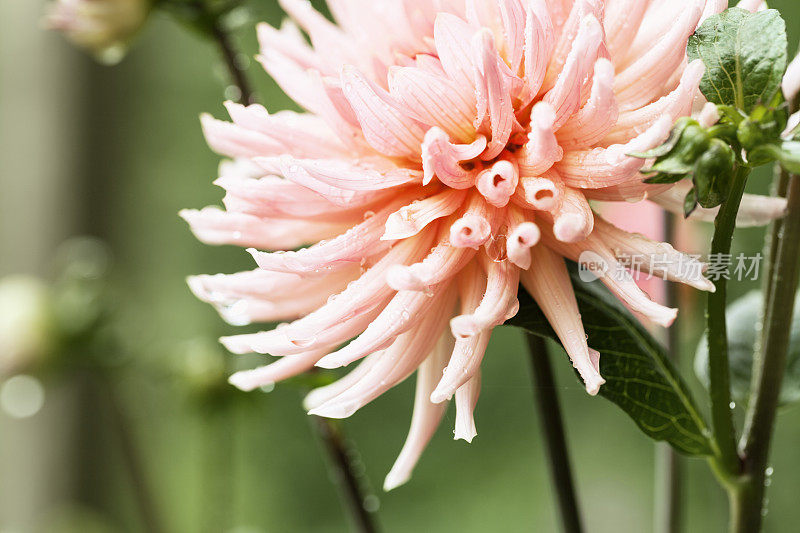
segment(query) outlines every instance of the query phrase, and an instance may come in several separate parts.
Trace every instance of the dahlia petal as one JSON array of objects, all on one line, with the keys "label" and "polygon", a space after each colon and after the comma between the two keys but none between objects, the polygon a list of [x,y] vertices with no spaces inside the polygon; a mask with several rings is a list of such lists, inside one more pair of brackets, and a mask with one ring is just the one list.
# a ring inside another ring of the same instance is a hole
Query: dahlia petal
[{"label": "dahlia petal", "polygon": [[554,236],[561,242],[577,242],[586,238],[592,231],[594,227],[594,216],[591,208],[583,193],[570,187],[565,187],[559,207],[552,212]]},{"label": "dahlia petal", "polygon": [[270,115],[265,108],[259,104],[253,104],[246,106],[229,101],[224,104],[234,123],[243,128],[255,131],[268,137],[280,145],[282,149],[271,152],[261,152],[257,155],[279,155],[290,152],[297,157],[323,158],[349,156],[345,147],[340,141],[320,118],[313,115],[297,113],[290,111],[282,111]]},{"label": "dahlia petal", "polygon": [[437,53],[443,68],[452,81],[461,87],[475,87],[473,72],[474,68],[472,59],[473,55],[471,51],[471,39],[476,30],[460,18],[449,13],[441,12],[436,17],[434,28],[434,39]]},{"label": "dahlia petal", "polygon": [[420,160],[419,147],[423,140],[425,131],[420,123],[405,112],[402,105],[391,95],[368,79],[360,72],[353,67],[345,66],[342,70],[341,76],[344,93],[358,119],[367,142],[380,153],[390,156],[406,157],[412,160]]},{"label": "dahlia petal", "polygon": [[347,284],[339,294],[333,294],[336,290],[327,292],[326,301],[319,302],[318,309],[298,320],[282,327],[281,334],[291,341],[302,342],[309,339],[316,339],[321,332],[353,317],[378,307],[384,307],[392,296],[393,290],[386,284],[386,272],[391,266],[419,260],[430,246],[432,238],[429,234],[421,238],[406,240],[393,247],[389,252],[357,279]]},{"label": "dahlia petal", "polygon": [[[517,298],[517,292],[519,281],[519,269],[509,261],[492,262],[488,259],[480,261],[484,264],[487,276],[487,283],[485,291],[479,304],[467,314],[462,314],[453,318],[450,322],[452,334],[457,338],[469,337],[491,329],[503,323],[517,312],[519,305]],[[486,258],[483,254],[480,258]]]},{"label": "dahlia petal", "polygon": [[563,182],[557,174],[551,170],[545,173],[546,175],[542,177],[520,177],[520,183],[514,196],[512,199],[516,204],[527,209],[538,210],[551,211],[557,208],[561,201],[564,191],[564,186]]},{"label": "dahlia petal", "polygon": [[424,174],[423,183],[428,185],[435,176],[443,183],[453,188],[460,189],[465,189],[473,186],[476,172],[464,168],[460,163],[476,158],[483,152],[487,145],[486,138],[480,134],[471,144],[452,144],[446,132],[437,127],[432,127],[426,134],[421,147],[423,170]]},{"label": "dahlia petal", "polygon": [[323,404],[309,411],[310,414],[332,418],[347,418],[368,403],[404,380],[418,368],[431,353],[446,326],[446,320],[452,310],[455,300],[455,293],[451,291],[443,291],[431,309],[432,319],[422,323],[412,331],[400,335],[392,344],[380,354],[379,359],[361,378],[347,389]]},{"label": "dahlia petal", "polygon": [[[745,193],[742,199],[736,222],[737,227],[754,227],[763,226],[775,220],[783,217],[786,213],[786,198],[772,197]],[[690,183],[680,182],[663,193],[647,198],[667,210],[679,214],[683,214],[683,200],[691,187]],[[713,222],[719,209],[718,207],[709,209],[697,207],[688,218],[700,221]]]},{"label": "dahlia petal", "polygon": [[701,127],[708,128],[717,123],[721,118],[717,107],[714,103],[706,102],[702,107],[700,112],[696,118]]},{"label": "dahlia petal", "polygon": [[302,33],[293,21],[287,18],[282,22],[279,30],[266,23],[257,24],[257,36],[260,50],[275,49],[303,68],[324,68],[324,62],[320,61],[314,50],[309,45]]},{"label": "dahlia petal", "polygon": [[317,361],[327,353],[325,350],[316,350],[282,358],[270,364],[252,369],[236,372],[229,377],[228,382],[242,391],[248,391],[287,379],[302,373],[311,369]]},{"label": "dahlia petal", "polygon": [[421,200],[416,200],[410,204],[403,207],[389,216],[386,223],[386,230],[381,239],[386,240],[394,240],[405,239],[418,233],[434,220],[448,216],[456,211],[463,203],[467,195],[465,190],[446,189],[437,194]]},{"label": "dahlia petal", "polygon": [[444,239],[436,245],[422,261],[408,266],[402,265],[394,265],[387,271],[387,284],[395,290],[428,291],[432,287],[452,277],[458,272],[474,257],[476,250],[471,248],[455,247]]},{"label": "dahlia petal", "polygon": [[322,221],[337,222],[354,224],[356,219],[360,220],[366,207],[372,203],[380,201],[383,196],[367,193],[354,195],[344,208],[308,188],[279,176],[267,176],[256,179],[244,179],[224,175],[213,182],[227,191],[223,203],[228,211],[244,213],[264,218],[312,218]]},{"label": "dahlia petal", "polygon": [[741,0],[737,5],[738,8],[744,9],[753,13],[765,9],[766,7],[766,2],[763,0]]},{"label": "dahlia petal", "polygon": [[614,126],[618,118],[618,107],[613,91],[614,69],[613,65],[608,59],[600,58],[595,63],[590,96],[586,104],[566,121],[556,134],[559,144],[563,149],[572,150],[588,147],[603,139]]},{"label": "dahlia petal", "polygon": [[603,37],[603,29],[598,20],[592,15],[587,15],[581,22],[579,30],[565,63],[553,86],[544,96],[543,101],[551,105],[555,113],[554,126],[556,130],[567,121],[569,117],[579,109],[581,102],[581,91],[585,78],[590,74],[596,60]]},{"label": "dahlia petal", "polygon": [[699,22],[698,27],[709,17],[720,13],[728,8],[728,0],[707,0],[703,13]]},{"label": "dahlia petal", "polygon": [[330,240],[319,242],[313,246],[295,251],[267,253],[249,249],[261,269],[283,272],[308,273],[321,273],[330,269],[339,262],[359,262],[365,258],[379,253],[389,248],[391,243],[380,239],[389,215],[410,199],[407,195],[388,203],[379,211],[345,232]]},{"label": "dahlia petal", "polygon": [[521,272],[521,282],[537,303],[553,328],[578,372],[585,383],[587,392],[591,395],[596,395],[605,381],[592,361],[579,311],[569,276],[562,258],[557,255],[546,246],[541,245],[533,248],[532,255],[536,269]]},{"label": "dahlia petal", "polygon": [[503,30],[502,35],[504,44],[503,49],[506,61],[511,71],[515,74],[519,73],[525,51],[525,42],[526,12],[522,1],[517,0],[498,1]]},{"label": "dahlia petal", "polygon": [[578,188],[601,188],[621,184],[636,177],[640,169],[644,166],[645,160],[627,155],[631,153],[649,150],[661,144],[667,139],[673,123],[671,117],[665,116],[656,121],[650,128],[626,144],[618,144],[605,148],[596,148],[589,150],[578,150],[565,152],[563,159],[555,165],[567,186]]},{"label": "dahlia petal", "polygon": [[[301,173],[306,173],[312,180],[348,191],[375,191],[415,183],[420,183],[422,179],[422,172],[415,170],[396,166],[387,161],[377,158],[367,159],[362,157],[357,164],[341,159],[300,159],[288,155],[280,156],[280,167],[289,180]],[[260,160],[269,165],[266,159]],[[301,181],[306,183],[307,178]]]},{"label": "dahlia petal", "polygon": [[510,137],[516,121],[507,81],[500,66],[502,62],[495,47],[494,38],[490,30],[482,29],[472,38],[471,47],[475,63],[474,70],[474,78],[477,91],[477,117],[475,121],[476,127],[486,128],[491,135],[486,151],[481,157],[485,160],[490,160],[498,156],[505,147]]},{"label": "dahlia petal", "polygon": [[[474,418],[474,410],[480,394],[481,376],[480,371],[477,371],[470,380],[456,390],[455,396],[456,410],[454,438],[456,440],[462,439],[470,443],[477,434]],[[430,401],[427,397],[426,400]]]},{"label": "dahlia petal", "polygon": [[475,116],[475,94],[471,87],[467,89],[454,83],[443,75],[437,76],[416,68],[405,67],[392,69],[389,82],[391,95],[401,101],[416,120],[429,126],[438,126],[454,139],[460,142],[467,142],[475,137],[475,129],[473,123]]},{"label": "dahlia petal", "polygon": [[661,118],[665,116],[671,117],[674,123],[679,117],[689,114],[702,77],[705,71],[705,67],[702,61],[698,59],[689,64],[684,71],[677,88],[669,94],[646,106],[638,109],[620,114],[619,118],[607,137],[603,138],[603,143],[607,145],[627,142],[645,131]]},{"label": "dahlia petal", "polygon": [[545,0],[532,0],[527,3],[524,42],[524,86],[520,98],[524,106],[535,98],[542,86],[546,75],[552,52],[555,39],[555,31]]},{"label": "dahlia petal", "polygon": [[444,335],[437,346],[419,367],[417,377],[414,406],[409,432],[400,454],[385,479],[383,487],[385,491],[391,490],[407,482],[424,449],[438,427],[447,407],[446,403],[435,404],[430,401],[429,397],[446,363],[446,358],[450,351],[448,343],[453,343],[449,335]]},{"label": "dahlia petal", "polygon": [[379,305],[374,308],[366,310],[319,332],[319,334],[305,339],[289,338],[283,333],[281,325],[273,330],[223,337],[219,341],[231,352],[235,354],[260,353],[281,356],[291,356],[311,350],[332,348],[357,335],[367,327],[382,311]]},{"label": "dahlia petal", "polygon": [[268,155],[281,152],[285,149],[283,144],[261,133],[243,128],[235,124],[215,119],[210,115],[205,113],[200,116],[204,135],[211,149],[222,155],[235,158]]},{"label": "dahlia petal", "polygon": [[506,240],[506,253],[509,261],[520,268],[527,269],[531,266],[531,258],[530,249],[538,243],[541,236],[541,232],[539,228],[526,213],[519,209],[515,208],[510,208],[507,213],[507,220],[508,236]]},{"label": "dahlia petal", "polygon": [[[561,72],[567,68],[565,67],[584,20],[592,17],[599,21],[602,17],[602,4],[593,0],[575,0],[565,11],[568,15],[561,26],[557,41],[555,43],[548,68],[545,81],[539,94],[548,91],[554,87]],[[553,16],[552,4],[549,2],[551,16]]]},{"label": "dahlia petal", "polygon": [[783,94],[787,101],[794,100],[800,91],[800,55],[797,55],[790,63],[782,81]]},{"label": "dahlia petal", "polygon": [[531,177],[539,176],[554,164],[562,159],[564,153],[556,138],[555,129],[556,114],[550,103],[540,102],[533,106],[531,113],[531,130],[528,134],[527,143],[517,152],[520,176]]},{"label": "dahlia petal", "polygon": [[706,269],[706,265],[694,258],[675,250],[670,244],[653,241],[640,234],[627,232],[598,217],[597,222],[597,236],[618,258],[623,257],[631,258],[642,257],[650,257],[651,261],[637,262],[636,266],[651,274],[660,275],[670,281],[680,282],[704,291],[715,292],[715,285],[702,274]]},{"label": "dahlia petal", "polygon": [[509,158],[496,161],[491,167],[485,169],[478,174],[476,180],[476,187],[486,200],[490,204],[496,207],[503,207],[507,204],[517,188],[519,181],[519,170],[516,163],[513,158]]},{"label": "dahlia petal", "polygon": [[444,296],[447,291],[447,286],[438,286],[432,290],[431,294],[413,291],[401,291],[397,293],[379,315],[367,327],[363,332],[346,346],[320,360],[316,365],[323,368],[338,368],[349,364],[377,350],[384,349],[393,343],[399,336],[429,318],[427,314],[433,305]]},{"label": "dahlia petal", "polygon": [[656,324],[666,327],[670,326],[677,316],[677,309],[668,308],[655,302],[648,297],[635,282],[627,268],[618,261],[613,251],[608,248],[597,236],[591,235],[581,243],[567,243],[561,242],[545,233],[543,239],[549,248],[574,261],[582,261],[586,256],[581,254],[589,253],[608,267],[605,271],[596,273],[602,283],[624,303],[628,308]]},{"label": "dahlia petal", "polygon": [[464,247],[476,249],[488,241],[491,236],[492,226],[491,222],[494,217],[490,206],[477,194],[472,194],[467,201],[464,214],[457,220],[452,225],[450,229],[450,243],[456,247]]},{"label": "dahlia petal", "polygon": [[619,0],[612,2],[608,1],[603,22],[605,27],[606,43],[611,58],[621,58],[629,49],[638,31],[647,9],[652,0]]},{"label": "dahlia petal", "polygon": [[701,0],[691,0],[690,5],[683,9],[677,20],[671,22],[669,30],[654,44],[647,50],[640,54],[636,60],[617,74],[615,81],[615,90],[621,111],[635,109],[650,102],[662,92],[662,88],[675,70],[685,58],[685,44],[687,39],[694,31],[702,14]]},{"label": "dahlia petal", "polygon": [[303,398],[303,407],[308,411],[320,406],[343,392],[359,381],[369,370],[373,366],[378,362],[381,352],[375,352],[365,358],[352,370],[332,383],[312,390]]},{"label": "dahlia petal", "polygon": [[341,224],[334,223],[264,219],[241,213],[230,213],[212,205],[201,210],[183,210],[178,214],[189,224],[192,231],[201,242],[214,245],[232,244],[245,247],[250,246],[268,249],[283,250],[295,248],[330,237],[342,229]]}]

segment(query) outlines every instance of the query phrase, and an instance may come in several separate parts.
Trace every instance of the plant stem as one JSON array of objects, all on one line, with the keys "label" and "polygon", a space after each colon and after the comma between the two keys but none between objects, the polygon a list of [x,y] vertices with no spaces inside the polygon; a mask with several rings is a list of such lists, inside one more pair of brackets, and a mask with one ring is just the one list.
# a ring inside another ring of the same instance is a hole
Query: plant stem
[{"label": "plant stem", "polygon": [[340,497],[349,510],[355,530],[361,533],[374,533],[379,531],[376,511],[366,506],[367,498],[375,495],[367,494],[364,488],[364,476],[356,473],[354,462],[356,453],[347,442],[336,422],[329,419],[312,415],[312,424],[323,443],[335,469],[336,483],[339,488]]},{"label": "plant stem", "polygon": [[[682,512],[681,490],[683,473],[681,459],[672,447],[664,443],[656,443],[656,471],[655,475],[656,483],[656,505],[654,515],[654,533],[677,533],[681,530]],[[680,323],[678,319],[666,332],[666,349],[668,355],[678,369],[680,364]],[[674,243],[676,235],[676,225],[675,216],[666,210],[663,218],[664,236],[664,242]],[[677,283],[665,283],[666,306],[672,308],[680,308],[679,302],[680,298]]]},{"label": "plant stem", "polygon": [[[730,377],[726,320],[727,273],[714,280],[715,292],[708,294],[708,302],[706,315],[709,352],[709,388],[714,438],[718,462],[726,473],[734,475],[740,471],[741,465],[736,446],[736,439],[731,406]],[[736,218],[750,168],[740,165],[734,174],[728,197],[722,204],[715,220],[715,230],[711,247],[711,260],[729,256]]]},{"label": "plant stem", "polygon": [[111,382],[114,378],[106,373],[102,373],[100,377],[94,380],[103,400],[109,411],[109,426],[116,435],[122,455],[123,462],[128,472],[134,496],[143,524],[147,532],[158,533],[166,531],[156,509],[155,502],[149,487],[137,443],[132,431],[132,424],[130,418],[126,412],[115,388],[115,384]]},{"label": "plant stem", "polygon": [[244,68],[242,67],[233,44],[231,33],[223,26],[222,22],[218,16],[214,21],[211,30],[220,50],[222,57],[233,83],[239,90],[240,94],[239,101],[243,104],[255,103],[254,94]]},{"label": "plant stem", "polygon": [[763,322],[761,348],[754,356],[751,394],[745,421],[745,429],[741,444],[744,461],[744,485],[746,498],[742,499],[736,522],[739,532],[758,531],[761,527],[766,475],[771,441],[782,382],[785,370],[790,337],[794,303],[798,282],[800,243],[800,178],[791,175],[788,184],[788,212],[781,225],[775,250],[770,296]]},{"label": "plant stem", "polygon": [[545,437],[552,481],[556,490],[563,531],[567,533],[580,533],[582,529],[581,520],[566,443],[565,432],[552,369],[544,339],[529,333],[526,335],[529,351],[534,394],[540,421],[540,425]]}]

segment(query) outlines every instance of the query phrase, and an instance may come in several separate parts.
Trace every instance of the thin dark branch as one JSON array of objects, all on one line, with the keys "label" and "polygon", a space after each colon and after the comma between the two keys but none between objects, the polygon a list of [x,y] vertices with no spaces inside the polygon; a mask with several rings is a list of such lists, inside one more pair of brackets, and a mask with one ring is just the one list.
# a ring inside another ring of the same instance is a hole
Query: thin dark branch
[{"label": "thin dark branch", "polygon": [[377,515],[374,508],[368,507],[367,499],[370,495],[364,477],[357,474],[353,464],[356,457],[356,453],[344,437],[336,422],[326,418],[311,415],[311,422],[320,439],[324,445],[330,459],[331,464],[335,470],[335,476],[341,499],[348,509],[356,531],[363,533],[375,533],[379,531]]},{"label": "thin dark branch", "polygon": [[583,531],[567,448],[564,426],[553,373],[545,342],[541,337],[529,333],[526,334],[531,364],[531,374],[536,407],[539,414],[540,426],[545,437],[552,482],[556,491],[563,530],[566,533],[579,533]]},{"label": "thin dark branch", "polygon": [[104,375],[95,381],[109,412],[109,426],[116,435],[122,455],[123,462],[129,475],[134,496],[144,525],[149,533],[162,533],[166,531],[161,520],[145,473],[136,438],[133,432],[132,423],[119,397],[111,376]]},{"label": "thin dark branch", "polygon": [[214,22],[212,28],[212,33],[219,47],[222,57],[230,76],[232,82],[238,89],[240,93],[240,103],[245,104],[255,103],[254,95],[251,86],[232,41],[232,36],[218,17]]}]

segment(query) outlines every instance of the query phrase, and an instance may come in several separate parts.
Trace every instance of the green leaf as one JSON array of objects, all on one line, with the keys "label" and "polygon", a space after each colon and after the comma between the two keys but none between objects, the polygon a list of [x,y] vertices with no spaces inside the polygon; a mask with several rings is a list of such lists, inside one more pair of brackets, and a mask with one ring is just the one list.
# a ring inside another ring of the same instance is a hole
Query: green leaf
[{"label": "green leaf", "polygon": [[659,173],[644,180],[644,183],[651,184],[668,184],[675,183],[687,177],[687,174],[679,174]]},{"label": "green leaf", "polygon": [[738,8],[731,8],[720,14],[709,17],[689,40],[688,50],[689,60],[702,59],[707,68],[699,87],[708,100],[714,103],[734,106],[749,113],[759,103],[768,104],[778,92],[787,63],[787,45],[785,23],[778,12],[772,9],[754,13]]},{"label": "green leaf", "polygon": [[[731,372],[731,389],[734,400],[745,406],[748,400],[751,382],[754,347],[757,336],[756,326],[760,323],[763,304],[763,299],[760,291],[753,291],[733,302],[728,308],[726,319],[729,341],[729,357]],[[794,309],[787,366],[779,398],[782,405],[787,405],[800,401],[800,299],[796,299]],[[695,361],[695,371],[702,382],[708,387],[708,351],[705,337],[698,346]]]},{"label": "green leaf", "polygon": [[[600,371],[607,382],[601,387],[600,395],[611,401],[627,413],[645,434],[654,439],[666,441],[679,451],[691,455],[708,455],[712,453],[706,425],[686,386],[660,346],[632,315],[598,282],[583,282],[573,274],[573,283],[580,311],[590,346],[600,352]],[[520,290],[520,311],[509,323],[537,335],[557,340],[556,336],[542,312],[530,296]]]},{"label": "green leaf", "polygon": [[687,218],[692,214],[697,207],[697,195],[696,190],[693,186],[688,192],[684,199],[683,205],[684,217]]}]

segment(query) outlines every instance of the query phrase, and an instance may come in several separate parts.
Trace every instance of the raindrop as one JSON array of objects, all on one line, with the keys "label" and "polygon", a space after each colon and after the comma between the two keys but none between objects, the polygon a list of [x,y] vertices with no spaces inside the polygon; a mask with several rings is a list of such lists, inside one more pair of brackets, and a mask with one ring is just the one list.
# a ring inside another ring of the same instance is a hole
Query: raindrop
[{"label": "raindrop", "polygon": [[736,403],[732,401],[731,403],[730,401],[729,407],[731,410],[735,409],[736,405]]},{"label": "raindrop", "polygon": [[265,393],[269,393],[273,391],[275,388],[275,383],[270,382],[260,387],[260,390]]}]

